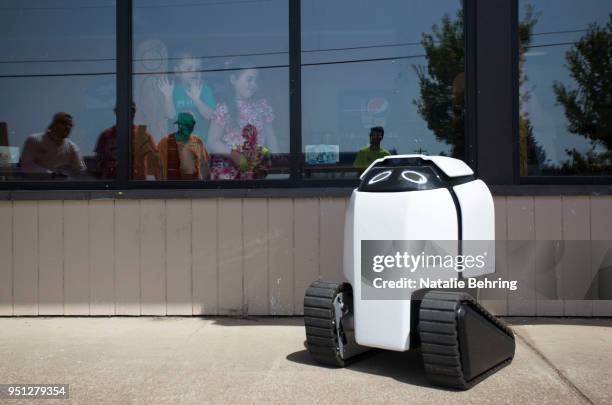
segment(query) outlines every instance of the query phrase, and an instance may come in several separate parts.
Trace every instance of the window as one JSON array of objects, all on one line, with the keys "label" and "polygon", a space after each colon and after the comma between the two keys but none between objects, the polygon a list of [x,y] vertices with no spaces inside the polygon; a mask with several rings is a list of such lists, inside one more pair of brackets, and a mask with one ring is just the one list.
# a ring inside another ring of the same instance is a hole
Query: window
[{"label": "window", "polygon": [[[305,178],[355,178],[374,159],[387,153],[398,154],[419,153],[463,158],[465,153],[464,134],[465,101],[464,94],[465,68],[463,14],[460,0],[420,1],[386,0],[375,3],[365,0],[349,0],[333,1],[314,0],[302,2],[302,132]],[[372,127],[380,127],[385,130],[371,139]]]},{"label": "window", "polygon": [[537,0],[520,0],[519,5],[520,18],[519,25],[519,136],[520,176],[612,175],[612,61],[610,57],[612,40],[612,4],[607,0],[587,0],[579,2],[568,0],[560,0],[553,2]]},{"label": "window", "polygon": [[133,15],[134,35],[133,58],[134,108],[132,176],[134,180],[181,180],[204,181],[271,179],[288,178],[289,128],[289,67],[288,2],[284,0],[211,2],[200,1],[174,5],[166,0],[135,0]]},{"label": "window", "polygon": [[94,181],[98,179],[96,164],[96,142],[103,129],[113,124],[116,87],[115,70],[115,2],[106,0],[56,0],[52,1],[34,0],[20,1],[6,0],[0,7],[0,47],[3,51],[0,57],[0,167],[0,179],[6,181],[64,181],[77,180]]},{"label": "window", "polygon": [[[9,0],[0,5],[0,42],[6,51],[0,60],[0,89],[5,96],[0,103],[0,179],[14,182],[0,188],[57,188],[199,188],[316,185],[355,185],[358,176],[374,158],[388,153],[444,155],[465,159],[468,147],[465,135],[466,95],[465,77],[474,78],[476,69],[466,70],[464,0],[383,0],[375,5],[368,0],[301,0],[245,0],[172,2],[167,0],[133,0],[125,3],[108,0]],[[51,179],[71,186],[46,185]]]}]

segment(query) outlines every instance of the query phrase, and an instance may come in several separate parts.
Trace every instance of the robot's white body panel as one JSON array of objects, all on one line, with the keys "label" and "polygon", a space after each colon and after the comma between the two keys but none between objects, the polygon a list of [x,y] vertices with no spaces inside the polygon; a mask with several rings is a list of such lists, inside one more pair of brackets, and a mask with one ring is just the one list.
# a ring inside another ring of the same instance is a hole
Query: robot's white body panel
[{"label": "robot's white body panel", "polygon": [[476,180],[454,186],[453,189],[458,199],[461,208],[462,226],[462,240],[494,240],[495,236],[494,209],[493,199],[486,184],[480,180]]},{"label": "robot's white body panel", "polygon": [[[365,240],[457,240],[459,233],[459,214],[451,190],[455,193],[460,206],[460,213],[463,217],[462,226],[466,237],[470,239],[494,240],[493,202],[489,191],[484,183],[478,180],[473,180],[451,188],[443,187],[426,190],[391,192],[367,192],[356,190],[352,194],[346,213],[344,244],[344,274],[353,287],[355,340],[360,345],[404,352],[410,348],[411,300],[384,300],[362,299],[361,242]],[[471,175],[471,171],[465,163],[452,158],[415,155],[403,155],[379,159],[368,168],[362,177],[379,162],[388,158],[413,157],[431,161],[450,178]],[[456,273],[444,277],[456,277]],[[469,276],[482,275],[473,273]]]},{"label": "robot's white body panel", "polygon": [[345,235],[345,241],[352,241],[352,246],[348,246],[347,259],[351,256],[358,260],[351,260],[345,268],[345,275],[353,286],[354,296],[355,333],[357,344],[399,351],[409,350],[410,316],[411,300],[361,300],[361,262],[361,240],[450,240],[457,239],[458,232],[456,210],[451,196],[447,188],[417,192],[379,193],[365,193],[353,191],[346,220],[353,223],[353,235]]},{"label": "robot's white body panel", "polygon": [[476,180],[453,187],[453,189],[460,205],[462,222],[462,241],[479,241],[478,245],[467,242],[463,242],[463,249],[462,253],[465,255],[478,253],[470,250],[477,248],[481,251],[484,247],[480,241],[484,242],[487,241],[489,245],[487,249],[489,256],[486,261],[487,267],[480,269],[467,269],[463,271],[463,277],[476,277],[494,272],[495,254],[494,244],[495,238],[495,229],[494,204],[492,196],[488,188],[484,182],[480,180]]}]

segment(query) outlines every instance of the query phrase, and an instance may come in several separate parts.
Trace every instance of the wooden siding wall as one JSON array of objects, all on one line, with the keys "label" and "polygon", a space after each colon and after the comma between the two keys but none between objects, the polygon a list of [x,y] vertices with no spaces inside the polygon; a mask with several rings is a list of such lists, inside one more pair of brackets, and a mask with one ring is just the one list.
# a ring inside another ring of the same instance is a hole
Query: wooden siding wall
[{"label": "wooden siding wall", "polygon": [[[42,201],[0,201],[0,315],[301,315],[304,289],[316,278],[342,280],[341,264],[345,198],[250,198],[246,199]],[[609,242],[572,253],[578,263],[564,263],[550,275],[535,270],[538,265],[521,256],[501,251],[497,258],[499,274],[531,287],[518,294],[483,291],[480,296],[486,306],[499,315],[542,316],[612,316],[612,301],[554,300],[541,298],[536,292],[559,288],[554,277],[588,288],[602,264],[610,259]],[[612,240],[612,197],[495,197],[497,238],[501,240]]]}]

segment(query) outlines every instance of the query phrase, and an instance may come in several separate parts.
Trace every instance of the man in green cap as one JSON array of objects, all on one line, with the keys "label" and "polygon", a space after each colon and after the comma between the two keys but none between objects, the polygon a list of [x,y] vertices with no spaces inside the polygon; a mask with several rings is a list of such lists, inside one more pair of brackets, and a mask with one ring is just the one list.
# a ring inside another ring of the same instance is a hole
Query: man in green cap
[{"label": "man in green cap", "polygon": [[193,132],[196,122],[192,113],[188,112],[182,112],[178,114],[176,123],[178,128],[176,132],[166,135],[160,141],[158,149],[159,149],[161,164],[162,168],[161,172],[162,179],[171,180],[202,180],[208,178],[209,174],[209,164],[210,158],[207,150],[202,140],[196,135]]},{"label": "man in green cap", "polygon": [[371,163],[380,158],[391,155],[391,153],[385,149],[381,147],[381,142],[384,136],[384,129],[380,126],[372,127],[370,131],[370,145],[363,148],[358,151],[353,164],[354,167],[360,169],[360,173],[368,167],[369,167]]}]

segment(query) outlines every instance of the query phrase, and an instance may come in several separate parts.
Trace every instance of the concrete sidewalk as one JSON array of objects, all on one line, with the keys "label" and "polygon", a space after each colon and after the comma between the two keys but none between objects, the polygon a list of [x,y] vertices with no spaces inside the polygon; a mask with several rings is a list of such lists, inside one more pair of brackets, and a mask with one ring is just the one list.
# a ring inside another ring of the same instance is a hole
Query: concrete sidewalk
[{"label": "concrete sidewalk", "polygon": [[[374,403],[461,404],[480,403],[548,403],[553,404],[612,403],[612,319],[508,319],[518,336],[517,356],[512,364],[467,392],[448,391],[430,386],[424,376],[419,352],[400,353],[378,352],[344,369],[332,369],[313,364],[304,348],[304,330],[301,318],[266,318],[244,319],[219,318],[0,318],[0,383],[70,383],[70,400],[62,403],[292,403],[298,404],[339,402],[343,404]],[[6,404],[22,402],[5,400]]]}]

